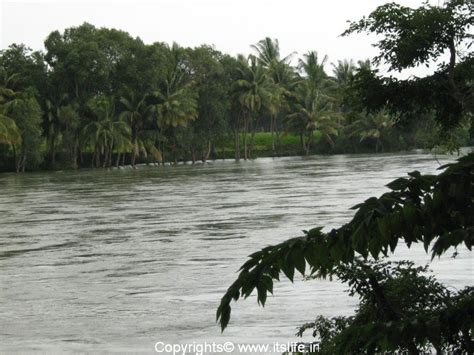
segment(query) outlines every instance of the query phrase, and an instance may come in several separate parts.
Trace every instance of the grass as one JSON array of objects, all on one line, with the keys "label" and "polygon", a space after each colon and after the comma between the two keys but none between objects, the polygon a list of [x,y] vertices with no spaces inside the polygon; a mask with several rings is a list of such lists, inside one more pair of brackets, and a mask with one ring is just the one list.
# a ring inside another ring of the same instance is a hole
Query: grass
[{"label": "grass", "polygon": [[[297,155],[302,153],[300,138],[300,136],[291,133],[280,134],[279,140],[275,134],[275,141],[277,154],[281,156]],[[254,139],[254,146],[252,156],[254,157],[273,156],[272,145],[272,136],[270,132],[256,132]],[[225,157],[232,158],[235,154],[235,148],[233,140],[229,140],[225,145]],[[317,144],[321,138],[321,133],[315,130],[313,145]],[[243,142],[243,138],[241,135],[241,156],[242,156],[244,147]],[[219,147],[216,152],[219,157],[222,153],[222,149]],[[247,137],[248,144],[250,144],[250,133]]]}]

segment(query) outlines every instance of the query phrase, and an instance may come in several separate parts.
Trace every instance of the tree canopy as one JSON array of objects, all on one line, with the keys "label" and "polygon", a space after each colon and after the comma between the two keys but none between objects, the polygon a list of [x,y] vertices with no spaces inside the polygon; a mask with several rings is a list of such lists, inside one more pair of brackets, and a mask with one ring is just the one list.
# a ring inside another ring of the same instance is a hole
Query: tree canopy
[{"label": "tree canopy", "polygon": [[380,77],[377,69],[363,68],[355,78],[354,89],[359,92],[358,97],[367,108],[375,111],[386,106],[393,112],[397,112],[411,119],[423,112],[434,111],[436,119],[446,129],[452,128],[465,118],[472,119],[473,106],[474,58],[471,48],[474,39],[471,29],[474,22],[474,3],[469,0],[450,0],[443,7],[426,4],[415,9],[394,3],[389,3],[379,7],[368,16],[356,22],[352,22],[343,35],[361,32],[374,33],[381,36],[380,40],[373,45],[379,49],[380,54],[374,58],[374,63],[388,63],[390,70],[399,71],[421,65],[438,64],[434,74],[423,78],[414,77],[404,80],[400,80],[393,77]]}]

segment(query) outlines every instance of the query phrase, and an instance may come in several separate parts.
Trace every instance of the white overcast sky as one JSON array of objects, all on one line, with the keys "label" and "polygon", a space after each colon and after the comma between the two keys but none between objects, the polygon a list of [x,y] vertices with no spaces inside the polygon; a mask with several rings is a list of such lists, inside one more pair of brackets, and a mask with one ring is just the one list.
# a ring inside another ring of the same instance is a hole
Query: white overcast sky
[{"label": "white overcast sky", "polygon": [[[242,53],[247,54],[251,52],[250,45],[267,36],[279,39],[282,56],[294,51],[301,55],[310,50],[317,50],[321,55],[328,54],[330,63],[345,58],[358,60],[372,57],[378,52],[370,45],[374,38],[369,38],[365,35],[353,35],[349,37],[339,37],[347,25],[347,20],[357,20],[388,0],[202,0],[158,0],[116,1],[105,0],[87,1],[44,1],[36,0],[23,1],[1,0],[0,13],[1,22],[0,31],[0,47],[4,49],[13,43],[23,43],[34,49],[43,49],[43,41],[52,30],[61,30],[87,22],[99,27],[117,28],[139,37],[146,43],[161,41],[170,43],[175,41],[184,46],[196,46],[202,44],[213,44],[217,49],[230,54]],[[420,6],[423,0],[397,0],[400,4],[415,7]],[[436,5],[439,0],[431,0]]]}]

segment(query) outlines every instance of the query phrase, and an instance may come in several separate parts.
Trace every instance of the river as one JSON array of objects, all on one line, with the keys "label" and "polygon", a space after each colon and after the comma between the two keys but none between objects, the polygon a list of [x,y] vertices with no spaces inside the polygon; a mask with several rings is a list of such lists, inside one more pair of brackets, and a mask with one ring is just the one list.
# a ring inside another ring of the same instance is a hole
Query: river
[{"label": "river", "polygon": [[[354,212],[348,208],[370,196],[384,193],[388,182],[413,170],[429,173],[453,158],[413,152],[397,154],[263,158],[248,162],[218,161],[205,164],[113,170],[92,170],[0,175],[0,352],[59,351],[124,351],[153,353],[154,344],[159,341],[169,343],[182,342],[225,341],[258,343],[295,340],[296,327],[320,314],[327,316],[351,314],[357,301],[348,296],[342,283],[322,280],[289,282],[285,280],[275,285],[274,296],[269,296],[265,309],[258,307],[255,297],[235,303],[229,328],[222,334],[215,320],[215,312],[221,296],[237,275],[236,271],[249,254],[261,248],[301,234],[301,230],[319,226],[336,227],[349,220]],[[474,260],[470,253],[461,249],[458,258],[452,259],[450,253],[431,264],[440,280],[455,288],[473,283]],[[397,248],[396,258],[409,258],[421,264],[431,260],[419,246],[411,249]]]}]

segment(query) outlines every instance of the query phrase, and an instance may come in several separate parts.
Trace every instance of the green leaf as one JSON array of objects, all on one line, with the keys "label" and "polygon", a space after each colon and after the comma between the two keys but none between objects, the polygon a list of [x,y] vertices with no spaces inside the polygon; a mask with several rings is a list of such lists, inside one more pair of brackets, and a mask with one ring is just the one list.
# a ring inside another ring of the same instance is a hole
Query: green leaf
[{"label": "green leaf", "polygon": [[392,253],[395,251],[398,241],[398,237],[393,236],[390,240],[389,245],[390,245],[390,249]]},{"label": "green leaf", "polygon": [[399,178],[395,180],[386,185],[389,189],[397,191],[403,190],[403,189],[407,188],[408,184],[408,180],[405,178]]},{"label": "green leaf", "polygon": [[368,246],[368,248],[371,254],[374,259],[377,259],[380,251],[381,245],[380,239],[378,237],[374,237],[370,239]]},{"label": "green leaf", "polygon": [[408,204],[404,206],[403,210],[403,214],[407,226],[411,226],[415,224],[416,212],[416,211],[415,207],[411,204]]},{"label": "green leaf", "polygon": [[294,276],[294,266],[287,261],[284,261],[282,265],[282,270],[283,272],[290,281],[293,282]]},{"label": "green leaf", "polygon": [[384,245],[387,244],[388,244],[390,237],[389,232],[386,221],[384,218],[377,218],[377,224],[379,231],[381,237]]},{"label": "green leaf", "polygon": [[261,280],[262,285],[264,286],[266,290],[272,294],[273,294],[273,281],[271,277],[267,276],[263,276]]},{"label": "green leaf", "polygon": [[294,248],[291,253],[291,259],[297,270],[303,275],[304,275],[306,262],[305,261],[303,252],[298,248]]},{"label": "green leaf", "polygon": [[257,285],[258,298],[258,302],[263,306],[265,306],[265,304],[267,297],[267,290],[262,286],[264,285],[259,285],[258,287]]}]

